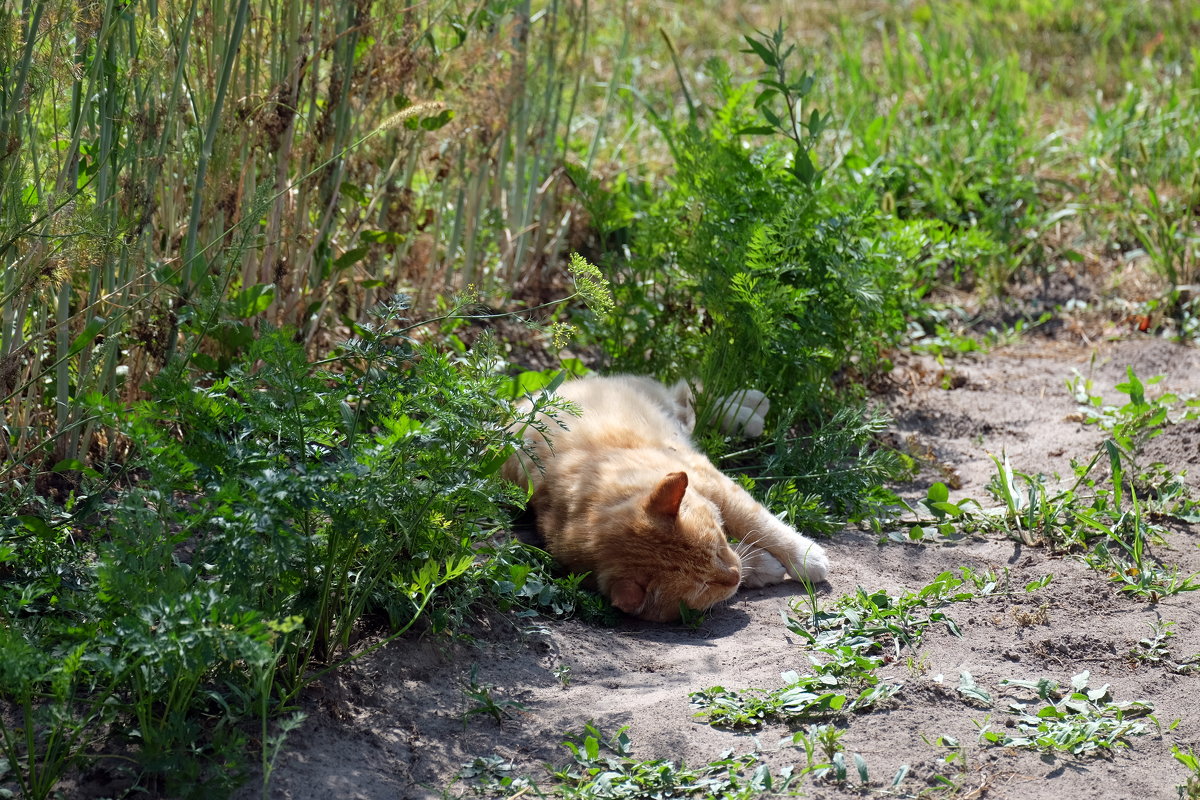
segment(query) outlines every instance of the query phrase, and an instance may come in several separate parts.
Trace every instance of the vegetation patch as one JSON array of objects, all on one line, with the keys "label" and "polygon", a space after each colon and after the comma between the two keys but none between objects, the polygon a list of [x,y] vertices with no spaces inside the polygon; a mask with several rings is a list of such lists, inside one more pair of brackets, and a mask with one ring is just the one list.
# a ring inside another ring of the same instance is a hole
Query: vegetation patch
[{"label": "vegetation patch", "polygon": [[[723,3],[622,5],[508,0],[308,5],[242,0],[220,6],[30,1],[0,16],[0,793],[47,799],[93,774],[111,796],[222,797],[253,775],[266,793],[307,712],[310,687],[407,634],[463,639],[483,615],[501,614],[519,630],[565,616],[611,626],[619,616],[537,548],[512,538],[511,519],[528,498],[497,476],[540,410],[570,416],[552,397],[518,413],[511,402],[593,369],[693,381],[703,450],[793,526],[829,536],[857,523],[884,540],[953,547],[979,533],[1080,558],[1146,611],[1200,588],[1200,572],[1166,555],[1200,520],[1193,478],[1150,457],[1154,440],[1196,424],[1200,400],[1162,392],[1130,366],[1111,405],[1088,376],[1069,380],[1077,421],[1104,433],[1061,480],[999,450],[987,496],[956,498],[945,475],[905,509],[889,490],[916,462],[890,443],[880,397],[923,390],[895,367],[914,355],[938,362],[940,391],[970,390],[967,365],[1020,341],[1103,342],[1125,333],[1195,343],[1200,335],[1200,17],[1188,3],[1002,1],[898,4],[802,4],[740,8],[735,31]],[[707,722],[750,730],[778,720],[798,726],[794,770],[767,770],[759,755],[724,756],[701,767],[632,759],[627,738],[590,727],[570,741],[571,762],[538,788],[485,758],[473,767],[487,790],[581,796],[747,796],[791,790],[806,775],[849,791],[881,786],[839,741],[851,714],[904,698],[884,668],[914,658],[930,625],[960,631],[950,606],[1011,589],[998,575],[960,568],[909,594],[869,591],[793,605],[784,625],[806,643],[809,662],[775,690],[700,689],[691,698]],[[1036,694],[984,743],[1080,756],[1134,745],[1147,729],[1143,705],[1117,702],[1085,677],[1068,691],[1041,680],[1002,687]],[[1160,620],[1119,649],[1132,667],[1193,675],[1187,624]],[[756,388],[773,401],[762,438],[748,443],[716,432],[721,397]],[[459,683],[471,716],[515,727],[525,713],[503,688],[473,675]],[[1190,730],[1167,765],[1189,771],[1180,794],[1200,797]],[[992,690],[963,672],[957,695],[986,706]],[[572,690],[585,670],[555,665],[555,689]],[[1024,628],[1047,621],[1046,606],[1012,615]],[[965,765],[963,746],[943,737],[944,762]]]}]

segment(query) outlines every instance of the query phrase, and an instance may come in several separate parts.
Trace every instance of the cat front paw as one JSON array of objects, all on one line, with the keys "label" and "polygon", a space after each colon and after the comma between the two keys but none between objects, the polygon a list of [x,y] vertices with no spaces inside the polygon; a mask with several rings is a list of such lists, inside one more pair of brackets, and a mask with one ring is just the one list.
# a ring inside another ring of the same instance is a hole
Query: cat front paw
[{"label": "cat front paw", "polygon": [[758,588],[777,584],[786,579],[788,572],[781,562],[770,553],[760,548],[755,548],[742,558],[742,586],[748,588]]},{"label": "cat front paw", "polygon": [[828,557],[824,549],[819,545],[797,534],[796,541],[789,543],[788,552],[782,560],[787,572],[797,579],[815,583],[825,581],[828,575],[830,566]]}]

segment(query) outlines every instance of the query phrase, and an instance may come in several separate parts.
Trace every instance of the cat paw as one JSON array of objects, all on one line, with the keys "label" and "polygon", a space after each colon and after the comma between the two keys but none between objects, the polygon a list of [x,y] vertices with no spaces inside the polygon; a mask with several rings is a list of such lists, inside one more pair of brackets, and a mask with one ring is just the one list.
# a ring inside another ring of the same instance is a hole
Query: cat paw
[{"label": "cat paw", "polygon": [[823,548],[815,542],[793,533],[793,539],[781,550],[775,549],[774,554],[786,568],[788,574],[800,581],[807,581],[811,583],[820,583],[829,576],[829,558]]},{"label": "cat paw", "polygon": [[725,434],[753,439],[761,436],[765,425],[765,419],[770,407],[769,399],[760,391],[748,389],[725,396],[717,402],[721,413],[720,428]]},{"label": "cat paw", "polygon": [[763,549],[756,548],[742,558],[742,586],[748,588],[758,588],[777,584],[786,579],[788,572],[781,562],[770,553]]},{"label": "cat paw", "polygon": [[784,560],[787,572],[795,578],[813,583],[821,582],[827,579],[829,571],[829,559],[823,548],[817,544],[797,535],[797,541],[789,545],[790,552]]}]

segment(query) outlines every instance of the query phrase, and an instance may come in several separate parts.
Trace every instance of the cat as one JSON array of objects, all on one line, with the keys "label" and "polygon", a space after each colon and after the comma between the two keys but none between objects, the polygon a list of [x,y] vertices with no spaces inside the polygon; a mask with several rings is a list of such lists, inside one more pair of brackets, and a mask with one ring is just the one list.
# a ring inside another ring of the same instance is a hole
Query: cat
[{"label": "cat", "polygon": [[690,391],[685,381],[670,387],[646,377],[618,375],[604,377],[592,376],[564,383],[555,394],[578,405],[579,416],[561,415],[556,421],[542,417],[542,431],[528,425],[523,432],[528,452],[517,452],[501,468],[505,479],[533,487],[531,504],[548,552],[568,571],[588,574],[585,584],[600,591],[615,607],[631,615],[660,623],[679,620],[683,607],[703,611],[730,598],[740,586],[756,587],[780,583],[787,575],[813,582],[823,581],[830,567],[824,549],[786,525],[712,464],[691,442],[690,434],[695,421]]}]

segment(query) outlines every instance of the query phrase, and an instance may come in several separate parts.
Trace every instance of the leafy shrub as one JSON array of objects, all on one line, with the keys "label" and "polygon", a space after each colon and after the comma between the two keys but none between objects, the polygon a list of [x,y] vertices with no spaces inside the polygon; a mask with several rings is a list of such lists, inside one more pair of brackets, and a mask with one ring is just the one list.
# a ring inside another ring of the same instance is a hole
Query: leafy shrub
[{"label": "leafy shrub", "polygon": [[[772,453],[769,476],[797,480],[782,492],[796,499],[789,511],[811,526],[824,526],[812,496],[835,487],[818,484],[826,466],[839,465],[842,494],[829,505],[853,514],[861,510],[863,497],[896,467],[889,457],[867,446],[879,423],[853,402],[843,376],[871,372],[885,365],[885,350],[900,340],[935,252],[947,244],[947,229],[925,221],[903,222],[882,213],[879,200],[864,182],[833,182],[834,175],[816,166],[814,149],[829,117],[808,109],[815,80],[788,67],[793,48],[784,48],[782,31],[746,38],[766,70],[758,82],[735,83],[722,63],[708,64],[717,99],[710,107],[694,108],[686,121],[656,118],[676,163],[667,189],[647,202],[645,193],[617,184],[628,195],[621,201],[596,197],[603,192],[596,181],[578,180],[602,231],[615,230],[623,219],[629,224],[628,246],[608,254],[618,312],[593,327],[611,357],[611,369],[694,379],[703,387],[697,402],[697,431],[709,430],[721,412],[720,399],[749,387],[770,395],[777,437],[757,454]],[[848,403],[857,410],[839,417],[840,422],[856,421],[837,435],[825,428],[820,466],[806,459],[795,432],[813,431]],[[720,441],[705,442],[713,454],[722,450]]]},{"label": "leafy shrub", "polygon": [[[90,468],[71,512],[47,519],[29,514],[6,520],[0,605],[11,627],[0,640],[0,660],[11,675],[0,691],[24,713],[24,731],[0,727],[2,754],[19,772],[28,796],[43,796],[109,722],[116,721],[141,770],[170,795],[214,796],[236,778],[247,740],[240,726],[248,718],[260,718],[266,774],[269,724],[312,677],[337,662],[366,629],[384,628],[396,637],[424,614],[436,625],[454,621],[463,604],[493,597],[500,604],[569,613],[582,601],[576,587],[553,585],[544,567],[519,565],[517,550],[487,544],[507,501],[519,506],[525,496],[498,478],[499,467],[519,442],[506,426],[512,414],[504,391],[509,379],[493,370],[497,355],[485,340],[470,354],[452,357],[407,338],[402,304],[382,308],[334,358],[312,364],[289,330],[268,330],[219,378],[168,369],[151,386],[152,399],[127,410],[98,395],[88,398],[97,417],[129,439],[134,452],[128,463],[111,465],[107,476]],[[444,593],[443,587],[460,580],[484,589]],[[71,655],[64,663],[37,654]]]}]

